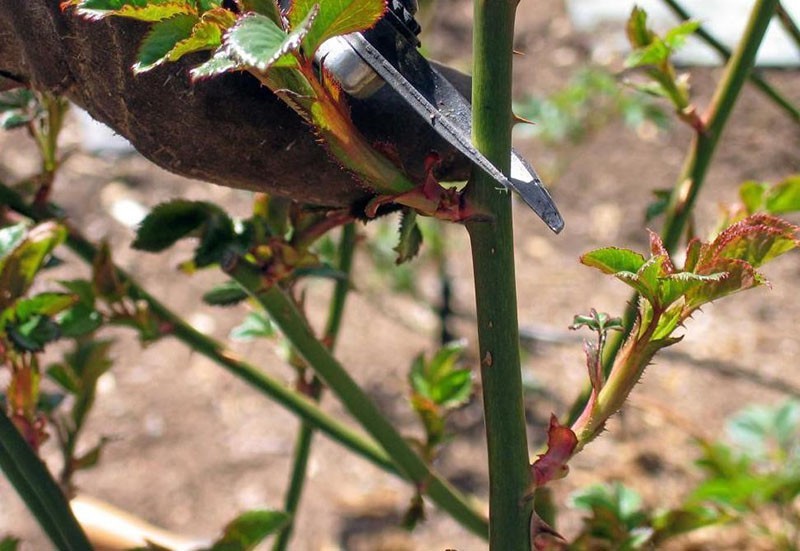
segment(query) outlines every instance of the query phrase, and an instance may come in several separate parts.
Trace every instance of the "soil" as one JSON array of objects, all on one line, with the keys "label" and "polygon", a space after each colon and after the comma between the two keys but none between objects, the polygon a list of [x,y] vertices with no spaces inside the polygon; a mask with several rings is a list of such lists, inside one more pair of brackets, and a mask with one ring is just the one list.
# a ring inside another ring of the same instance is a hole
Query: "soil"
[{"label": "soil", "polygon": [[[174,531],[209,538],[240,511],[260,507],[281,508],[298,423],[294,417],[206,359],[169,338],[143,349],[128,331],[114,331],[116,367],[101,382],[99,396],[83,441],[87,447],[103,435],[112,438],[97,468],[77,475],[79,490]],[[791,254],[764,270],[773,285],[713,304],[689,323],[685,339],[651,365],[625,411],[610,423],[607,432],[574,460],[569,477],[552,485],[561,511],[558,527],[567,537],[580,527],[580,515],[566,506],[569,493],[588,484],[619,480],[640,492],[649,507],[676,504],[700,475],[692,463],[698,452],[691,439],[693,432],[720,438],[725,418],[749,403],[775,404],[800,394],[797,279],[800,275],[797,254]],[[519,316],[523,327],[558,338],[528,343],[523,375],[533,388],[527,403],[531,449],[541,446],[550,412],[563,415],[587,378],[579,336],[566,330],[574,314],[596,309],[619,315],[629,295],[625,286],[577,263],[580,253],[609,244],[646,249],[643,213],[654,189],[671,186],[680,169],[691,134],[679,125],[642,137],[614,120],[579,143],[550,147],[531,141],[519,141],[518,148],[539,166],[568,224],[562,235],[554,236],[523,206],[515,206]],[[153,293],[199,328],[223,340],[244,315],[244,309],[211,309],[200,302],[199,295],[224,277],[208,271],[188,278],[174,269],[191,251],[185,244],[157,256],[131,250],[132,230],[108,215],[113,205],[129,199],[149,207],[175,196],[223,203],[235,215],[246,215],[251,201],[247,193],[184,179],[164,172],[137,155],[116,159],[91,156],[78,150],[74,119],[64,135],[64,148],[75,150],[61,171],[54,197],[91,239],[109,239],[117,261]],[[321,436],[315,439],[308,480],[292,550],[480,550],[485,544],[430,507],[428,520],[411,534],[397,526],[412,493],[409,487]],[[436,348],[436,319],[427,307],[376,285],[364,253],[356,264],[356,291],[349,300],[337,355],[397,426],[409,436],[419,432],[405,398],[407,368],[416,354]],[[747,180],[777,181],[800,170],[800,129],[752,87],[745,86],[697,206],[698,232],[711,230],[719,202],[735,201],[738,184]],[[586,39],[572,32],[560,1],[522,2],[517,25],[516,94],[548,94],[562,87],[588,57]],[[457,437],[445,450],[436,468],[459,487],[485,500],[488,492],[480,402],[477,398],[452,418]],[[425,43],[431,55],[460,68],[469,63],[471,3],[464,0],[440,0],[426,25]],[[464,316],[455,326],[475,355],[474,311],[467,238],[460,226],[445,229],[457,309]],[[21,537],[26,551],[52,548],[7,483],[0,479],[0,531]],[[37,170],[33,144],[17,133],[0,135],[0,179],[16,182]],[[728,528],[703,530],[672,545],[671,549],[757,549],[746,533]],[[289,384],[292,376],[274,342],[230,343],[234,350]],[[720,69],[690,70],[698,105],[706,105],[720,75]],[[800,103],[800,74],[770,71],[764,74],[796,103]],[[311,284],[307,304],[313,322],[323,319],[327,284]],[[67,264],[53,272],[52,279],[86,276],[86,267],[66,254]],[[419,286],[423,295],[436,296],[436,281],[430,270],[421,268]],[[336,400],[326,395],[323,406],[339,418],[347,417]],[[57,467],[55,447],[46,446],[45,457]]]}]

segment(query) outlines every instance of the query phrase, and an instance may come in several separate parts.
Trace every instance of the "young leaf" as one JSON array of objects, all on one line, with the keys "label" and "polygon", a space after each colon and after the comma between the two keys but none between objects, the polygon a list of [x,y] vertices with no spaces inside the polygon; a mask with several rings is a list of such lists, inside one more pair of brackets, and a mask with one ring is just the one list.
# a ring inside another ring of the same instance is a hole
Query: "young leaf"
[{"label": "young leaf", "polygon": [[168,61],[175,61],[188,54],[199,51],[217,49],[222,43],[222,36],[224,31],[233,26],[237,16],[228,10],[218,8],[204,13],[200,21],[195,24],[189,37],[176,43],[166,56]]},{"label": "young leaf", "polygon": [[147,22],[157,22],[171,18],[177,15],[194,15],[196,11],[193,5],[185,0],[174,0],[176,1],[150,2],[142,6],[138,6],[131,4],[126,5],[112,12],[113,15],[124,17]]},{"label": "young leaf", "polygon": [[268,536],[275,533],[283,527],[289,519],[289,515],[283,511],[257,510],[247,512],[242,514],[232,521],[225,527],[222,537],[213,544],[208,551],[248,551],[254,548]]},{"label": "young leaf", "polygon": [[405,209],[402,215],[399,233],[399,241],[396,247],[393,249],[397,254],[396,264],[402,264],[414,258],[419,252],[422,241],[422,234],[416,222],[416,212],[410,209]]},{"label": "young leaf", "polygon": [[236,281],[229,281],[216,286],[202,296],[204,303],[214,306],[230,306],[238,304],[247,299],[248,295]]},{"label": "young leaf", "polygon": [[141,43],[137,55],[137,61],[133,67],[135,73],[145,72],[168,60],[169,54],[178,43],[190,37],[195,26],[198,22],[198,16],[191,14],[180,14],[156,23]]},{"label": "young leaf", "polygon": [[382,17],[386,10],[386,0],[295,0],[288,14],[289,21],[292,29],[297,29],[303,25],[302,21],[314,10],[315,6],[319,6],[319,13],[304,42],[304,49],[307,56],[312,57],[320,45],[329,38],[367,29],[371,27]]},{"label": "young leaf", "polygon": [[668,30],[664,36],[664,42],[672,52],[679,49],[684,45],[688,37],[698,29],[700,25],[700,21],[693,21],[686,21]]},{"label": "young leaf", "polygon": [[234,340],[243,341],[249,341],[258,338],[269,338],[275,334],[275,330],[270,319],[257,312],[250,312],[242,323],[238,326],[232,329],[230,333],[230,338]]},{"label": "young leaf", "polygon": [[647,27],[647,14],[645,10],[635,5],[627,22],[626,27],[626,34],[631,45],[635,48],[641,48],[650,44],[654,35]]},{"label": "young leaf", "polygon": [[766,195],[765,208],[766,212],[773,214],[781,214],[800,211],[800,174],[787,178],[787,179],[771,188]]},{"label": "young leaf", "polygon": [[232,55],[245,66],[254,68],[260,71],[265,71],[272,66],[289,67],[296,65],[296,59],[288,54],[299,49],[302,40],[308,31],[311,22],[316,14],[316,10],[309,13],[309,17],[305,24],[298,27],[288,34],[268,17],[253,13],[241,17],[234,27],[226,34],[224,41]]},{"label": "young leaf", "polygon": [[[23,240],[16,240],[15,233],[7,234],[6,253],[0,260],[0,288],[4,291],[0,296],[0,310],[5,308],[15,300],[26,293],[32,283],[34,278],[52,252],[66,237],[66,230],[61,226],[53,222],[45,222],[31,229]],[[8,250],[12,242],[16,244],[13,249]]]},{"label": "young leaf", "polygon": [[52,316],[59,313],[73,305],[79,299],[75,295],[69,294],[50,292],[45,292],[30,298],[20,300],[13,306],[13,317],[18,321],[26,320],[35,315]]},{"label": "young leaf", "polygon": [[20,540],[17,538],[9,536],[5,536],[0,542],[0,551],[17,551]]},{"label": "young leaf", "polygon": [[620,272],[627,272],[632,274],[636,274],[646,261],[642,255],[630,250],[611,247],[596,250],[583,255],[580,259],[580,262],[587,266],[594,267],[607,274],[616,274]]}]

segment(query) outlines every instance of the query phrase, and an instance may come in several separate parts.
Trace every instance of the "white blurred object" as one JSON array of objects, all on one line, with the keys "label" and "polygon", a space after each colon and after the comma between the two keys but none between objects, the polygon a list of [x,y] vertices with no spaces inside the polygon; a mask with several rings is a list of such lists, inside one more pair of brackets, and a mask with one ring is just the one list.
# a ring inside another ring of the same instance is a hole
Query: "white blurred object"
[{"label": "white blurred object", "polygon": [[[661,0],[639,0],[635,2],[626,0],[603,1],[591,0],[565,0],[569,16],[576,29],[587,34],[597,55],[602,57],[610,52],[625,56],[630,50],[624,31],[625,23],[635,4],[647,11],[649,23],[659,34],[680,22]],[[733,51],[744,29],[753,4],[753,0],[679,0],[680,5],[711,34]],[[760,47],[756,63],[760,66],[793,67],[800,66],[800,50],[783,28],[778,20],[774,18]],[[678,65],[721,65],[721,58],[700,39],[691,36],[686,44],[673,58]],[[782,5],[795,21],[800,21],[800,0],[783,0]]]},{"label": "white blurred object", "polygon": [[80,126],[81,142],[81,148],[90,153],[103,154],[122,155],[129,154],[135,151],[134,147],[123,137],[116,133],[109,127],[95,120],[85,111],[75,107]]}]

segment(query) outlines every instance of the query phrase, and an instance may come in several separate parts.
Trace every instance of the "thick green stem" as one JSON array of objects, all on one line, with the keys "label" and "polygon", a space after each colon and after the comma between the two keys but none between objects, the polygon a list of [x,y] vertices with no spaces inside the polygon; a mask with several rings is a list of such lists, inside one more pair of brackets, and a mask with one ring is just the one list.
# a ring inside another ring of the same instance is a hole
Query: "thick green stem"
[{"label": "thick green stem", "polygon": [[0,410],[0,467],[7,478],[15,488],[52,542],[56,549],[68,551],[90,551],[92,547],[74,516],[64,495],[45,465],[33,451],[5,413]]},{"label": "thick green stem", "polygon": [[[755,86],[791,116],[795,121],[800,122],[800,110],[756,72],[751,72],[749,76],[751,82]],[[730,50],[715,37],[709,33],[706,29],[701,26],[695,31],[695,35],[702,39],[713,49],[727,62],[733,54]],[[690,13],[680,4],[675,0],[663,0],[666,5],[670,8],[677,17],[683,21],[687,21],[692,18]],[[780,15],[780,8],[778,12]]]},{"label": "thick green stem", "polygon": [[[282,551],[287,548],[295,525],[294,521],[304,486],[313,437],[315,428],[304,421],[300,428],[295,446],[295,450],[290,482],[284,502],[284,511],[290,514],[290,519],[279,534],[273,546],[273,551]],[[345,301],[351,285],[350,277],[356,242],[356,230],[354,222],[343,227],[338,254],[337,269],[347,276],[336,281],[331,299],[324,340],[330,350],[334,349],[343,317]],[[315,376],[311,383],[310,398],[318,403],[322,393],[322,382]]]},{"label": "thick green stem", "polygon": [[[525,426],[520,365],[511,201],[510,193],[498,189],[494,181],[479,171],[475,171],[468,189],[469,198],[476,208],[491,215],[491,220],[466,223],[472,246],[486,432],[487,436],[490,492],[490,548],[494,551],[528,550],[530,545],[529,531],[530,503],[522,499],[530,482],[529,459]],[[497,166],[505,171],[509,170],[511,137],[511,78],[515,0],[476,0],[474,4],[473,55],[473,138],[477,147]]]},{"label": "thick green stem", "polygon": [[[704,182],[719,140],[743,86],[754,65],[757,52],[779,0],[757,0],[751,12],[746,29],[735,51],[729,60],[706,116],[705,131],[696,133],[693,139],[680,174],[675,183],[667,210],[665,222],[661,234],[666,250],[674,252],[690,218],[695,202]],[[635,294],[629,302],[624,315],[624,330],[609,337],[604,356],[604,368],[607,375],[623,343],[627,338],[634,324],[639,297]],[[582,410],[591,391],[587,388],[574,404],[570,411],[568,422],[573,423]]]},{"label": "thick green stem", "polygon": [[261,277],[258,267],[239,257],[232,256],[224,268],[249,294],[261,304],[293,347],[347,408],[349,412],[389,455],[404,477],[412,481],[424,490],[439,507],[446,511],[458,522],[478,535],[485,536],[487,531],[485,520],[470,506],[461,494],[428,468],[425,462],[419,457],[323,344],[318,340],[291,298],[276,285],[263,291]]}]

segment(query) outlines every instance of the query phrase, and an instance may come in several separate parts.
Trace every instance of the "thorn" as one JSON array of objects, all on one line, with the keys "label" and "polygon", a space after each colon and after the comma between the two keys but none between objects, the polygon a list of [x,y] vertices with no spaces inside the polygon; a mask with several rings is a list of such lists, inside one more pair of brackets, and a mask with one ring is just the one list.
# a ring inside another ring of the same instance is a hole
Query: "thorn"
[{"label": "thorn", "polygon": [[538,124],[517,114],[512,112],[512,119],[514,124],[522,123],[525,124],[535,125]]}]

